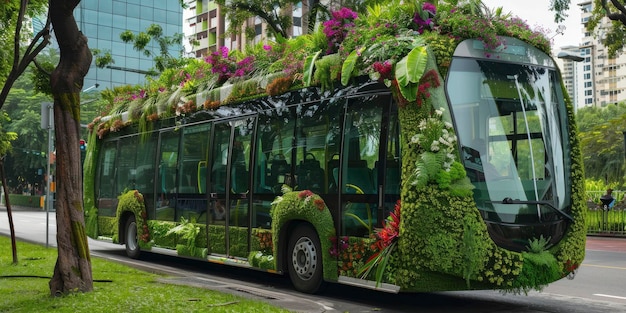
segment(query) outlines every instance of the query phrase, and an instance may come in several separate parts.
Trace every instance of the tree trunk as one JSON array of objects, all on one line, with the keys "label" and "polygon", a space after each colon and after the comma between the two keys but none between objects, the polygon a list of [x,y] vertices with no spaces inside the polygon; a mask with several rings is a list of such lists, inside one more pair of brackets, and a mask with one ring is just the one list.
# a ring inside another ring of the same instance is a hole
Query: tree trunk
[{"label": "tree trunk", "polygon": [[17,252],[16,245],[16,240],[11,208],[8,191],[5,173],[4,168],[4,156],[0,160],[0,178],[2,182],[3,191],[4,193],[6,206],[7,210],[10,232],[12,248],[13,264],[18,264]]},{"label": "tree trunk", "polygon": [[77,291],[85,292],[93,290],[93,283],[89,250],[84,221],[83,191],[79,144],[80,118],[80,94],[85,76],[91,63],[92,56],[87,44],[87,39],[78,29],[72,12],[81,0],[50,0],[49,10],[54,32],[60,47],[60,61],[51,76],[51,84],[54,100],[54,119],[56,142],[56,165],[57,189],[56,210],[58,257],[52,278],[49,284],[51,294],[55,296]]}]

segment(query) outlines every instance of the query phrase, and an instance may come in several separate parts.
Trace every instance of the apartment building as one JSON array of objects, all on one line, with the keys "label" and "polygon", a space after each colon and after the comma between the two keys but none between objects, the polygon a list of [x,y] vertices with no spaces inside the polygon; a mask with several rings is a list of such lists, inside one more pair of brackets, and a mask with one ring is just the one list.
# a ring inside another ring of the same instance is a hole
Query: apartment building
[{"label": "apartment building", "polygon": [[626,54],[621,54],[614,58],[609,58],[608,53],[608,48],[604,46],[601,42],[612,22],[607,18],[604,18],[597,29],[592,32],[585,29],[585,27],[592,13],[594,3],[591,1],[583,1],[578,4],[581,11],[581,20],[583,36],[579,48],[579,54],[585,59],[579,66],[580,71],[576,74],[580,81],[577,87],[582,89],[576,94],[580,95],[578,107],[593,105],[603,107],[612,103],[617,103],[626,100]]},{"label": "apartment building", "polygon": [[[207,55],[225,45],[230,50],[242,50],[246,45],[251,43],[255,44],[267,39],[267,25],[258,17],[248,19],[242,29],[249,28],[254,29],[254,37],[249,39],[243,31],[241,35],[227,35],[230,26],[221,9],[214,0],[190,0],[186,3],[188,7],[184,14],[184,18],[186,25],[185,35],[188,39],[195,40],[197,45],[190,47],[195,57],[201,57]],[[302,35],[306,30],[303,18],[308,11],[307,6],[307,2],[299,2],[298,4],[285,8],[276,8],[276,10],[282,10],[283,14],[290,14],[292,18],[292,27],[286,31],[292,37]]]}]

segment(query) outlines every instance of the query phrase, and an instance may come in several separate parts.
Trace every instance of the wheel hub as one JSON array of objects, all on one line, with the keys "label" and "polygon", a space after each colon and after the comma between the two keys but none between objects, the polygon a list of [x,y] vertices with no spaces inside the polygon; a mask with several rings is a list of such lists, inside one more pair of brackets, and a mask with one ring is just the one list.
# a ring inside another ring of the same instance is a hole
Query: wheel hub
[{"label": "wheel hub", "polygon": [[300,238],[295,245],[292,254],[292,265],[294,269],[297,274],[301,279],[306,280],[310,279],[314,274],[316,269],[317,261],[317,254],[313,242],[308,238]]}]

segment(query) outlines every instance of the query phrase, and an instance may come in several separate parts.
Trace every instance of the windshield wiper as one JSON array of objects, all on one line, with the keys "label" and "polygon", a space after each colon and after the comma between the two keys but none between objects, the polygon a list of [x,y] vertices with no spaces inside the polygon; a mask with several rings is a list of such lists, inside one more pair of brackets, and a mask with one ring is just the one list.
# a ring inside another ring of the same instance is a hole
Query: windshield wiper
[{"label": "windshield wiper", "polygon": [[498,204],[517,204],[540,205],[544,205],[548,207],[559,214],[560,215],[568,219],[573,222],[575,220],[570,215],[555,207],[551,202],[547,201],[529,201],[525,200],[523,201],[518,199],[514,199],[507,197],[500,201],[485,201],[485,203]]}]

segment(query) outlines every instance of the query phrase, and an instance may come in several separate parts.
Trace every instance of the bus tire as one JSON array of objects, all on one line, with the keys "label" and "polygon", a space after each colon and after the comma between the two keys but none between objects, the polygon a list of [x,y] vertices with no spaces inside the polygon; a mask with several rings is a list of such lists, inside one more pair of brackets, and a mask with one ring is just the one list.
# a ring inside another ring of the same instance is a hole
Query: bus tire
[{"label": "bus tire", "polygon": [[139,258],[140,254],[140,249],[138,244],[137,229],[137,225],[136,220],[134,216],[130,216],[126,221],[125,230],[125,239],[126,254],[131,258],[135,259]]},{"label": "bus tire", "polygon": [[321,290],[323,283],[323,277],[322,252],[319,238],[315,230],[309,225],[302,224],[296,227],[294,232],[289,237],[288,252],[287,250],[288,260],[288,268],[291,281],[295,289],[301,292],[313,294]]}]

